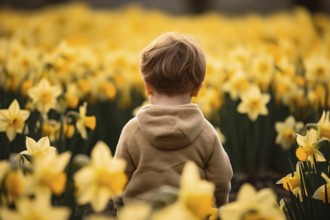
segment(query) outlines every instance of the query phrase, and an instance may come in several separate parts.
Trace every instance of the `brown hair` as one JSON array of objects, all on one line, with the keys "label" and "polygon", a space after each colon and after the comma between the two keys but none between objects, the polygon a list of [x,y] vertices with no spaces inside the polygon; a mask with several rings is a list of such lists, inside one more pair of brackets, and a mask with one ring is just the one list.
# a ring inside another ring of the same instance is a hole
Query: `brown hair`
[{"label": "brown hair", "polygon": [[202,50],[198,42],[190,36],[171,32],[160,35],[145,48],[142,51],[140,57],[140,70],[145,81],[149,83],[157,91],[170,96],[192,92],[194,88],[200,86],[204,79],[205,75],[205,58]]}]

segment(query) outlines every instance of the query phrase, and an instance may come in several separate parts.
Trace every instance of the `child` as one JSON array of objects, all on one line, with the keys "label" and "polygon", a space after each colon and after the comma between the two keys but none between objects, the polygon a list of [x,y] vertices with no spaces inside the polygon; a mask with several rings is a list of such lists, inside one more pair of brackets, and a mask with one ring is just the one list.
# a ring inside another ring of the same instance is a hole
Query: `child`
[{"label": "child", "polygon": [[199,44],[189,36],[171,32],[162,35],[156,39],[142,51],[140,59],[140,69],[144,81],[145,89],[151,104],[141,108],[135,117],[128,122],[123,129],[117,147],[115,156],[126,160],[127,164],[126,173],[129,180],[123,194],[123,201],[125,205],[131,199],[135,200],[144,199],[145,193],[164,185],[179,187],[180,177],[185,163],[190,160],[196,163],[199,168],[201,178],[205,179],[214,183],[216,187],[215,193],[216,205],[220,206],[228,202],[228,197],[231,186],[230,181],[233,174],[229,159],[221,144],[215,129],[204,117],[197,104],[191,103],[192,97],[196,97],[202,86],[205,74],[205,59]]}]

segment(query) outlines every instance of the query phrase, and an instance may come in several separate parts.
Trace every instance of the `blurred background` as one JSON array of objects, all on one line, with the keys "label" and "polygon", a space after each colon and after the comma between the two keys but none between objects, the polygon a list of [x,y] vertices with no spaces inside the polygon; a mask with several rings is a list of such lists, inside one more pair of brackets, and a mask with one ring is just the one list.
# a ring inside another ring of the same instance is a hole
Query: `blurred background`
[{"label": "blurred background", "polygon": [[[27,161],[35,155],[24,157],[26,138],[29,137],[37,141],[46,136],[59,153],[70,151],[73,159],[69,161],[68,182],[74,173],[73,158],[85,158],[80,155],[89,156],[98,140],[103,140],[114,154],[122,128],[134,115],[147,99],[139,71],[137,59],[140,50],[162,33],[172,31],[191,34],[200,41],[207,58],[206,77],[199,95],[193,102],[199,105],[204,115],[214,126],[230,159],[234,172],[230,200],[234,200],[241,185],[247,182],[258,188],[272,188],[276,193],[278,199],[293,196],[286,206],[286,215],[295,216],[299,219],[329,219],[329,207],[311,197],[326,179],[330,192],[330,184],[325,175],[330,176],[330,77],[330,0],[143,0],[89,0],[81,1],[59,0],[0,0],[0,110],[9,114],[17,113],[17,105],[31,115],[26,119],[18,114],[7,118],[0,114],[0,160],[11,160],[13,171],[17,170],[16,160],[10,155],[20,153]],[[71,217],[78,216],[71,183],[66,185],[66,190],[56,203],[70,206],[73,211]],[[303,197],[304,205],[296,198],[298,194]],[[0,206],[3,192],[0,187]],[[297,134],[301,134],[299,143],[297,143]],[[6,188],[16,184],[6,183]],[[259,219],[278,219],[267,217]]]},{"label": "blurred background", "polygon": [[[269,12],[279,10],[288,9],[298,5],[306,7],[309,11],[314,12],[320,11],[330,13],[330,0],[279,0],[275,1],[253,0],[169,0],[165,1],[159,0],[84,0],[79,2],[84,2],[96,8],[112,8],[127,4],[136,3],[140,4],[148,8],[155,8],[163,10],[167,12],[176,14],[189,13],[200,13],[211,10],[215,11],[219,11],[223,13],[242,13],[250,11]],[[52,4],[75,2],[71,0],[0,0],[0,6],[8,6],[18,8],[32,9]]]}]

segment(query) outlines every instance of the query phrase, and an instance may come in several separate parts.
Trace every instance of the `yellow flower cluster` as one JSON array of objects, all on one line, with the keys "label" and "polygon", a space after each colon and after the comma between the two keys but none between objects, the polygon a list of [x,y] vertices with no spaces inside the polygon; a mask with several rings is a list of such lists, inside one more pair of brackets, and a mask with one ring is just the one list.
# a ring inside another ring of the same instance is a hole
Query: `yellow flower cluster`
[{"label": "yellow flower cluster", "polygon": [[[0,68],[1,72],[0,87],[6,91],[17,91],[26,94],[27,89],[38,83],[41,78],[47,78],[52,84],[61,86],[65,100],[62,104],[70,108],[75,108],[81,99],[90,101],[103,100],[111,100],[118,96],[122,107],[130,104],[130,92],[133,88],[143,94],[137,61],[138,52],[158,35],[168,31],[187,32],[200,40],[207,56],[207,74],[204,88],[195,102],[199,103],[207,117],[211,117],[213,112],[222,107],[224,100],[224,94],[228,93],[233,100],[244,99],[244,106],[237,110],[248,115],[251,120],[256,120],[258,116],[268,114],[265,108],[267,98],[250,99],[245,93],[258,86],[262,93],[271,93],[272,98],[293,110],[307,107],[312,109],[330,107],[330,79],[330,66],[328,61],[330,54],[330,23],[326,16],[320,15],[313,16],[303,9],[299,8],[287,13],[276,13],[262,17],[254,13],[238,18],[227,17],[214,13],[209,13],[199,16],[171,16],[156,10],[145,10],[136,6],[110,10],[92,10],[81,4],[71,4],[71,5],[48,8],[34,12],[23,12],[1,9],[0,19],[7,21],[0,24],[2,32],[0,39]],[[46,111],[51,104],[51,97],[44,94],[39,100],[50,103],[44,107]],[[20,25],[24,20],[24,26]]]},{"label": "yellow flower cluster", "polygon": [[[328,154],[330,137],[328,131],[330,128],[329,111],[323,113],[321,118],[317,124],[307,124],[306,126],[307,130],[305,135],[297,134],[296,139],[298,146],[296,149],[296,156],[298,160],[296,166],[296,170],[282,178],[276,183],[282,185],[284,189],[292,193],[293,204],[298,203],[303,206],[301,211],[295,211],[292,205],[285,202],[282,202],[285,211],[289,216],[293,213],[299,217],[304,212],[310,212],[312,217],[319,214],[322,216],[324,215],[323,209],[310,211],[305,204],[309,203],[313,208],[316,203],[315,200],[320,200],[324,203],[330,203],[330,195],[329,163],[330,159]],[[287,201],[285,197],[282,201]],[[324,207],[325,211],[327,208],[325,205]]]},{"label": "yellow flower cluster", "polygon": [[[0,203],[0,218],[3,219],[39,220],[46,219],[68,219],[72,208],[74,208],[75,203],[68,207],[60,207],[52,205],[55,196],[59,198],[66,192],[72,194],[71,197],[76,197],[77,205],[91,203],[92,207],[95,212],[99,212],[105,209],[110,198],[121,194],[126,183],[126,178],[124,171],[126,165],[124,160],[120,159],[113,159],[107,145],[102,142],[98,142],[92,151],[91,161],[87,160],[85,164],[77,164],[83,167],[77,171],[72,178],[69,176],[66,168],[69,164],[71,156],[71,152],[67,151],[63,153],[59,154],[56,148],[51,146],[48,137],[44,137],[37,141],[31,138],[26,137],[26,146],[27,149],[9,160],[0,161],[0,182],[2,187],[0,192],[1,196]],[[71,189],[72,179],[74,180],[75,188]]]},{"label": "yellow flower cluster", "polygon": [[[110,198],[120,196],[127,180],[124,174],[125,162],[113,160],[108,146],[99,142],[91,152],[91,158],[84,161],[83,167],[71,176],[67,176],[65,171],[73,152],[59,152],[50,144],[64,137],[71,138],[77,129],[83,139],[88,137],[87,129],[94,130],[96,126],[96,116],[87,116],[87,103],[116,100],[119,107],[128,107],[131,103],[131,91],[143,96],[143,85],[139,75],[138,54],[149,42],[163,32],[172,31],[189,33],[199,39],[207,57],[207,72],[203,88],[194,102],[198,103],[206,117],[211,118],[227,102],[234,102],[237,112],[244,114],[252,121],[256,121],[260,115],[269,115],[271,110],[266,107],[270,102],[287,107],[292,114],[283,122],[277,122],[274,127],[278,133],[275,141],[287,150],[293,145],[295,137],[299,145],[295,153],[299,162],[294,172],[277,182],[301,199],[309,195],[324,202],[329,201],[330,180],[328,172],[316,173],[327,182],[312,191],[305,190],[303,181],[304,175],[310,175],[317,163],[328,160],[319,149],[321,141],[330,139],[330,112],[324,113],[316,128],[303,135],[296,135],[303,127],[302,123],[296,121],[293,115],[305,109],[314,112],[330,107],[330,22],[327,16],[310,14],[300,7],[288,13],[280,12],[265,16],[250,14],[243,17],[228,17],[211,12],[200,16],[171,16],[156,10],[146,10],[135,6],[111,10],[93,10],[80,3],[43,9],[36,12],[25,12],[0,9],[0,25],[0,94],[20,93],[28,101],[22,110],[17,100],[12,101],[7,110],[1,103],[0,118],[0,132],[5,132],[9,141],[14,142],[16,137],[40,129],[42,138],[38,141],[26,136],[26,150],[20,153],[22,166],[17,159],[0,162],[0,179],[1,187],[0,213],[1,219],[68,219],[70,210],[66,208],[53,207],[50,201],[51,195],[56,198],[64,194],[69,178],[74,180],[75,199],[78,205],[91,204],[92,209],[98,212],[105,209]],[[215,218],[218,213],[212,206],[213,185],[200,179],[193,164],[188,162],[183,173],[177,202],[152,215],[154,219],[203,219],[208,216]],[[249,185],[244,185],[238,195],[237,201],[222,208],[219,215],[223,219],[257,219],[261,218],[284,219],[279,211],[273,193],[268,190],[257,191]],[[118,219],[133,219],[131,213],[141,218],[150,217],[151,207],[142,205],[137,212],[134,207],[126,207],[118,215]],[[35,110],[41,114],[40,123],[32,126],[26,125]],[[60,114],[61,121],[48,117],[53,109]],[[313,168],[307,174],[302,163]],[[79,108],[79,112],[69,111]],[[15,211],[10,207],[15,204]]]}]

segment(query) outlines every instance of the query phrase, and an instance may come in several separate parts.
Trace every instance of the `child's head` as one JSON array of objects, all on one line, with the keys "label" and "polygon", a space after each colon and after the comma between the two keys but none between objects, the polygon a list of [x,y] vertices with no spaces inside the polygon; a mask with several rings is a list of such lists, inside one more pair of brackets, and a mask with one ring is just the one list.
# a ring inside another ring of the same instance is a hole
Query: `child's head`
[{"label": "child's head", "polygon": [[203,52],[199,44],[196,40],[189,36],[176,33],[170,32],[161,35],[150,44],[141,52],[140,63],[140,70],[145,81],[151,85],[153,89],[160,93],[170,96],[181,94],[190,93],[195,89],[200,87],[204,79],[206,66]]}]

